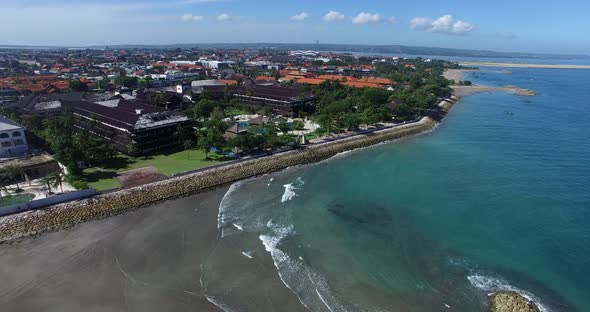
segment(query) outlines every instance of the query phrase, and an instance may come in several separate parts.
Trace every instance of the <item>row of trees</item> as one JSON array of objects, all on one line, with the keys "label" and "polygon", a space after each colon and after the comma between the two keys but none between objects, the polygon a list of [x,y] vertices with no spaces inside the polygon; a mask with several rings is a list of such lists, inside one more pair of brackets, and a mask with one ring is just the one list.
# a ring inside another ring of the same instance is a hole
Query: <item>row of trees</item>
[{"label": "row of trees", "polygon": [[[46,118],[41,118],[35,117],[22,120],[22,123],[28,128],[32,141],[43,144],[45,148],[49,149],[53,154],[56,159],[67,167],[69,173],[73,175],[78,175],[82,173],[81,166],[101,166],[107,164],[118,155],[115,149],[101,140],[91,135],[88,131],[75,127],[75,120],[73,114],[69,113],[65,113],[57,116]],[[92,120],[91,123],[97,123],[97,120]]]},{"label": "row of trees", "polygon": [[385,105],[393,93],[387,90],[374,88],[366,88],[362,89],[346,87],[337,82],[326,81],[319,85],[313,87],[313,91],[320,99],[316,108],[316,120],[321,127],[326,131],[332,131],[340,129],[356,130],[361,124],[373,124],[390,119],[390,113]]},{"label": "row of trees", "polygon": [[446,62],[438,61],[427,62],[419,59],[407,64],[403,61],[399,64],[383,64],[377,66],[378,75],[390,78],[396,82],[394,90],[388,90],[373,88],[366,88],[362,89],[346,87],[337,82],[327,81],[317,86],[306,87],[320,98],[316,108],[316,120],[323,130],[329,132],[342,129],[355,130],[361,125],[371,125],[383,121],[391,121],[393,117],[397,121],[409,120],[421,115],[435,104],[438,97],[444,97],[450,94],[449,81],[441,76]]},{"label": "row of trees", "polygon": [[[16,184],[16,192],[21,192],[20,183],[24,177],[24,171],[22,167],[16,164],[12,164],[0,168],[0,187],[6,189],[8,185]],[[40,179],[42,184],[47,187],[48,192],[52,193],[52,188],[55,189],[59,187],[63,194],[63,185],[64,175],[61,170],[57,170],[53,172]]]},{"label": "row of trees", "polygon": [[[253,152],[276,148],[283,146],[295,144],[297,139],[287,134],[290,129],[289,125],[282,121],[277,122],[279,123],[270,122],[261,126],[250,126],[247,133],[238,135],[234,138],[227,140],[224,136],[225,131],[231,124],[217,118],[208,118],[194,134],[190,135],[185,134],[180,139],[183,144],[184,149],[189,151],[188,157],[190,158],[190,150],[196,147],[204,151],[207,159],[211,150],[221,153],[228,150],[237,150],[242,153],[249,154]],[[303,125],[295,125],[301,127]]]},{"label": "row of trees", "polygon": [[24,173],[22,167],[12,164],[0,168],[0,186],[6,190],[7,185],[16,184],[16,191],[19,192],[20,188],[19,182],[23,179]]}]

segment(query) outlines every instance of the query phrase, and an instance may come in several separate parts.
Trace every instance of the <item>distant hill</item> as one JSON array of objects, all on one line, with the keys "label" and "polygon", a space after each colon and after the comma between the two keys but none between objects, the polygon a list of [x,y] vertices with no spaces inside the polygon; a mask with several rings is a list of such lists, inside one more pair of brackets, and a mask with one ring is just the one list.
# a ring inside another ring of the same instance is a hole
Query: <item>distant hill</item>
[{"label": "distant hill", "polygon": [[548,59],[590,59],[590,55],[556,54],[504,52],[481,50],[456,49],[432,47],[423,47],[396,45],[362,45],[340,44],[307,44],[285,43],[195,43],[193,44],[151,45],[108,45],[81,47],[53,47],[31,46],[20,46],[0,45],[0,49],[78,49],[82,48],[95,49],[103,49],[107,47],[111,49],[189,49],[193,48],[210,49],[261,49],[294,50],[335,51],[340,52],[361,53],[423,55],[435,55],[455,57],[474,57],[497,58],[525,58]]}]

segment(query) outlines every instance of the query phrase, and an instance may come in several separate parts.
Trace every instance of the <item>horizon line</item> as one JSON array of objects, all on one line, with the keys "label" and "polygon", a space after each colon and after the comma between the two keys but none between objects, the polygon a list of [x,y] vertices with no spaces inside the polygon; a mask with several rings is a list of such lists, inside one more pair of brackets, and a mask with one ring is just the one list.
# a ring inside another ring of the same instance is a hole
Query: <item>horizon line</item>
[{"label": "horizon line", "polygon": [[[590,58],[590,54],[557,53],[535,52],[522,52],[514,51],[508,52],[480,49],[450,48],[431,46],[420,46],[397,44],[361,44],[339,43],[312,43],[314,42],[301,43],[293,42],[289,43],[267,42],[201,42],[199,43],[144,43],[146,44],[130,43],[102,44],[70,45],[40,45],[28,44],[24,45],[10,44],[0,44],[0,49],[15,48],[31,49],[36,48],[61,49],[73,49],[77,48],[84,49],[94,49],[98,47],[108,47],[112,46],[117,47],[164,47],[198,45],[301,45],[334,46],[378,47],[422,48],[426,49],[428,48],[461,52],[484,52],[500,54],[505,54],[539,56],[548,56],[575,57]],[[399,53],[406,54],[419,55],[419,53]]]}]

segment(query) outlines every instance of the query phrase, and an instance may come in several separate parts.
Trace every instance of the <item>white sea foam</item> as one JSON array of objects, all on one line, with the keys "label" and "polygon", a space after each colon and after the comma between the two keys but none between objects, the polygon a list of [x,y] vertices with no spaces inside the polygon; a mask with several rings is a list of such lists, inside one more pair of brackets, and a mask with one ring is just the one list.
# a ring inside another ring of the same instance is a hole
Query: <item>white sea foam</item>
[{"label": "white sea foam", "polygon": [[281,198],[281,202],[284,203],[294,198],[297,194],[295,191],[296,189],[294,185],[292,184],[287,184],[282,186],[286,189],[285,190]]},{"label": "white sea foam", "polygon": [[284,203],[291,200],[296,196],[298,196],[297,192],[295,191],[299,189],[304,185],[304,181],[300,178],[302,177],[298,177],[293,183],[282,185],[285,189],[280,202]]},{"label": "white sea foam", "polygon": [[220,203],[218,211],[218,229],[222,229],[222,227],[226,224],[225,215],[227,211],[231,206],[230,197],[231,194],[238,190],[242,183],[243,182],[237,182],[233,184],[232,184],[228,190],[224,195]]},{"label": "white sea foam", "polygon": [[213,304],[225,312],[236,312],[238,311],[232,308],[232,307],[216,298],[211,296],[205,295],[206,299]]},{"label": "white sea foam", "polygon": [[261,235],[259,237],[265,248],[271,255],[274,264],[278,271],[281,280],[287,288],[297,295],[300,302],[309,310],[316,311],[342,312],[347,310],[333,294],[323,276],[311,270],[301,259],[297,260],[292,258],[285,252],[279,248],[281,242],[287,237],[295,233],[292,225],[286,226],[274,223],[270,220],[267,224],[271,232],[267,234]]},{"label": "white sea foam", "polygon": [[487,292],[492,293],[498,291],[512,291],[516,292],[520,294],[527,299],[532,301],[539,307],[540,311],[545,312],[552,312],[549,308],[543,305],[538,298],[531,293],[520,289],[511,285],[506,281],[499,278],[492,277],[488,276],[479,275],[475,274],[467,277],[467,278],[472,285]]}]

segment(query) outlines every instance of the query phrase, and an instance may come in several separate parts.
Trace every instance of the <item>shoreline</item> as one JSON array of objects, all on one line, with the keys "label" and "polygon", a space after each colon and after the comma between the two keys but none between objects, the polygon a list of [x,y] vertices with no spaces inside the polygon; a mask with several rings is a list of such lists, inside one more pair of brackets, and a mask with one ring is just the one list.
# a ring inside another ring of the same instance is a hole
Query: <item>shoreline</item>
[{"label": "shoreline", "polygon": [[[136,187],[98,195],[94,197],[60,204],[42,209],[25,212],[0,218],[0,244],[14,242],[28,237],[32,237],[69,228],[81,223],[106,218],[175,198],[179,198],[201,193],[248,178],[282,170],[294,166],[315,163],[332,157],[342,152],[353,150],[426,132],[439,123],[429,117],[423,117],[418,121],[368,133],[364,133],[332,141],[320,143],[304,148],[208,169]],[[452,99],[438,104],[444,114],[455,104],[456,100]]]},{"label": "shoreline", "polygon": [[[483,92],[511,92],[521,96],[535,96],[536,94],[535,90],[526,89],[516,86],[511,85],[509,86],[496,87],[473,84],[469,86],[461,85],[451,85],[454,94],[459,97],[470,95]],[[467,69],[446,69],[443,75],[446,79],[451,80],[458,82],[465,81],[464,76],[466,72],[473,72],[479,70]]]},{"label": "shoreline", "polygon": [[521,88],[517,86],[511,86],[497,87],[478,85],[473,85],[469,86],[451,86],[455,94],[460,97],[474,94],[484,92],[509,92],[514,93],[520,96],[535,96],[536,92],[532,90],[528,89]]},{"label": "shoreline", "polygon": [[[33,210],[17,214],[0,217],[0,244],[16,241],[25,238],[69,228],[77,224],[110,217],[167,200],[184,197],[201,193],[248,178],[282,170],[294,166],[315,163],[332,157],[342,152],[349,151],[426,132],[432,129],[443,120],[444,116],[461,97],[483,92],[513,92],[522,96],[535,96],[534,91],[520,88],[516,86],[494,87],[474,85],[476,86],[452,86],[453,90],[451,97],[440,101],[437,105],[440,115],[436,120],[426,116],[417,121],[342,138],[311,145],[301,149],[287,151],[264,157],[208,168],[194,172],[176,176],[163,180],[131,188],[104,193],[90,198],[73,201],[51,206],[38,210]],[[462,79],[464,72],[473,70],[456,69],[458,70],[446,70],[443,75],[447,80],[450,74]]]},{"label": "shoreline", "polygon": [[[440,101],[436,106],[438,110],[436,120],[426,116],[417,121],[386,128],[311,145],[301,149],[292,150],[271,155],[204,169],[194,172],[175,176],[168,179],[130,188],[100,194],[90,198],[77,200],[11,215],[0,217],[0,244],[6,243],[72,227],[77,224],[110,217],[167,200],[184,197],[204,192],[245,179],[278,171],[294,166],[315,163],[332,157],[340,153],[353,150],[426,132],[433,128],[444,119],[444,116],[461,97],[483,92],[512,92],[525,96],[535,95],[534,91],[519,88],[515,86],[498,87],[476,86],[452,86],[453,90],[451,97]],[[463,79],[464,69],[444,71],[444,78],[454,77]]]},{"label": "shoreline", "polygon": [[[423,117],[420,121],[404,125],[397,128],[391,128],[377,131],[367,135],[357,135],[336,141],[320,143],[302,151],[293,151],[253,160],[249,160],[248,165],[252,162],[256,163],[263,162],[275,162],[280,163],[286,154],[301,152],[305,153],[311,149],[310,155],[303,156],[302,162],[280,168],[281,165],[274,164],[270,171],[264,173],[252,174],[232,181],[205,187],[191,192],[140,204],[138,206],[120,207],[111,207],[110,210],[103,211],[95,210],[98,214],[90,215],[90,219],[81,219],[74,223],[64,223],[64,221],[69,220],[78,213],[78,217],[89,217],[81,210],[89,208],[98,209],[95,205],[105,205],[99,200],[114,200],[111,198],[100,199],[96,202],[96,198],[63,204],[38,211],[34,211],[12,216],[19,216],[18,220],[14,220],[17,224],[7,223],[0,217],[0,243],[17,241],[32,236],[40,235],[50,232],[56,232],[70,228],[76,224],[91,221],[102,219],[107,219],[108,217],[118,215],[144,207],[148,210],[158,203],[165,203],[169,200],[182,197],[186,197],[196,195],[207,192],[218,192],[214,189],[223,189],[223,187],[240,180],[286,169],[288,167],[319,162],[332,157],[343,152],[367,147],[384,142],[419,134],[429,131],[436,127],[439,123],[427,117]],[[175,183],[176,184],[190,181],[195,176],[206,179],[210,175],[215,177],[220,173],[216,172],[226,169],[226,167],[236,168],[238,170],[248,170],[248,168],[242,167],[238,164],[230,164],[220,168],[214,168],[185,176],[178,177],[179,181],[170,181],[166,180],[134,188],[132,194],[119,194],[133,189],[122,190],[105,195],[140,196],[137,192],[145,192],[158,191],[158,187],[166,187],[165,182]],[[5,230],[10,228],[10,226],[17,226],[21,229],[23,224],[18,224],[21,221],[25,224],[35,226],[40,230],[29,234],[18,235],[8,240],[4,240]],[[447,113],[459,100],[454,101],[442,101],[437,104]],[[206,287],[201,286],[202,294],[196,290],[192,290],[188,294],[195,297],[204,295],[204,299],[215,305],[206,295]],[[123,275],[129,279],[137,278],[132,274],[129,278],[123,270],[128,268],[125,264],[119,265],[119,259],[116,259],[116,264],[115,269],[120,270]],[[520,293],[514,293],[507,298],[499,295],[500,302],[502,299],[510,301],[524,298]],[[51,221],[46,218],[57,218],[57,223],[51,223],[43,225],[36,225],[38,221]],[[325,157],[325,149],[336,149],[340,151],[329,157]],[[490,311],[497,312],[509,311],[503,309],[498,305],[490,309]],[[58,207],[76,203],[77,207]],[[342,150],[340,145],[345,145],[353,148]],[[81,232],[82,231],[79,227],[71,231]],[[392,139],[385,139],[386,137],[399,136]],[[492,89],[488,91],[505,91]],[[290,298],[288,295],[282,294],[286,298]],[[39,212],[47,212],[43,214],[36,214]],[[379,137],[375,141],[374,135]],[[83,207],[87,204],[92,207]],[[69,230],[62,232],[67,234]],[[34,240],[26,240],[27,243]],[[465,95],[473,94],[478,92],[474,92]],[[177,178],[172,178],[168,180],[173,180]],[[47,227],[47,225],[52,225],[52,227]],[[503,295],[503,291],[498,293]],[[126,214],[132,216],[135,214]],[[53,233],[54,236],[59,233]],[[182,238],[184,241],[184,232]]]}]

